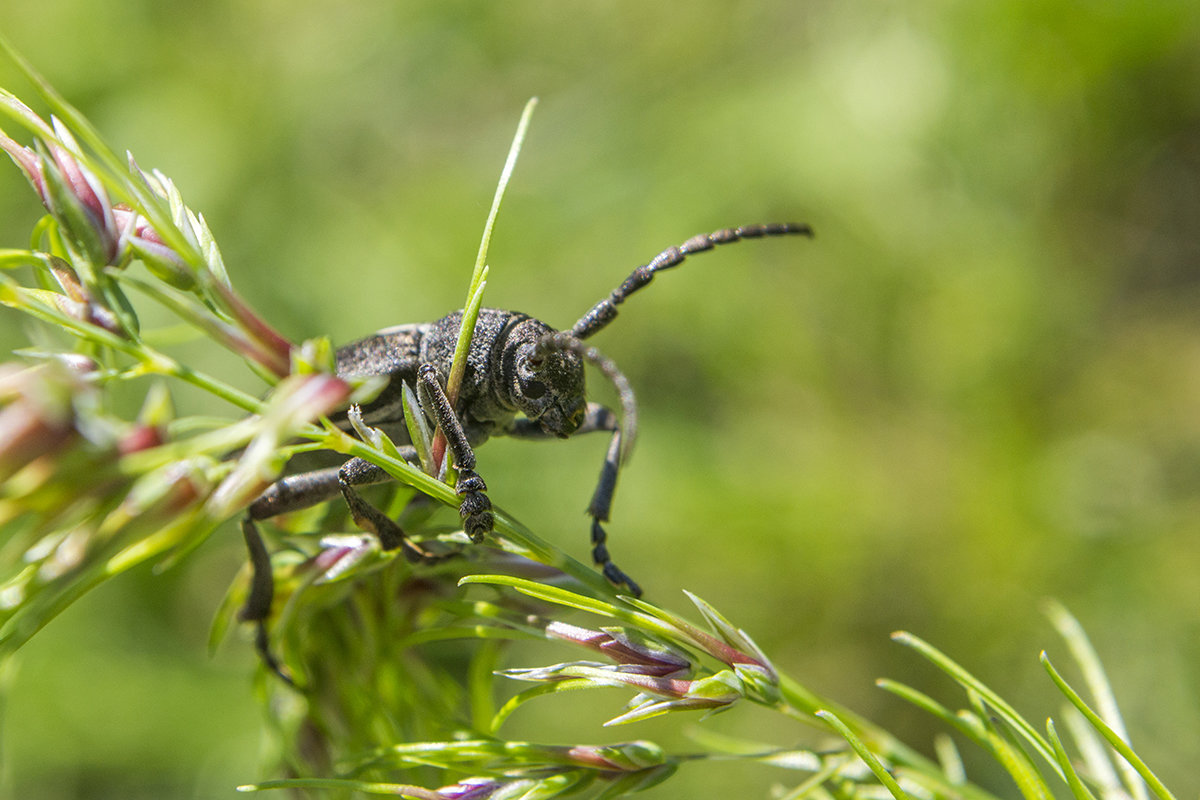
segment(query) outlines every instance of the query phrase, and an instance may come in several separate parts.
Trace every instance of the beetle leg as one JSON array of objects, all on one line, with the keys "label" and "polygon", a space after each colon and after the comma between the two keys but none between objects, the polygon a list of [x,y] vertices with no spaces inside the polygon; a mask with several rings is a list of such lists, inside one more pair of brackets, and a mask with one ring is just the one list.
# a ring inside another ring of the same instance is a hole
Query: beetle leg
[{"label": "beetle leg", "polygon": [[255,627],[255,648],[263,664],[287,684],[295,686],[293,678],[271,651],[267,623],[274,594],[274,579],[268,552],[252,517],[248,514],[242,521],[243,536],[249,553],[252,572],[251,585],[245,602],[238,615],[240,621],[253,623]]},{"label": "beetle leg", "polygon": [[[384,470],[362,459],[352,458],[339,466],[286,476],[273,484],[249,506],[242,527],[252,570],[250,588],[245,602],[238,615],[239,620],[256,625],[255,647],[264,665],[288,684],[295,685],[291,676],[271,650],[267,625],[274,596],[274,578],[269,555],[255,522],[288,512],[310,507],[342,493],[358,527],[377,536],[384,551],[401,548],[408,561],[430,563],[441,560],[442,556],[430,553],[409,541],[398,524],[366,501],[353,487],[386,482],[392,479]],[[415,448],[401,447],[400,454],[407,461],[417,462]]]},{"label": "beetle leg", "polygon": [[486,494],[487,487],[482,478],[474,471],[476,460],[466,434],[441,385],[436,367],[431,364],[425,364],[418,370],[418,381],[425,391],[438,426],[444,434],[458,474],[454,492],[460,497],[460,516],[463,520],[464,530],[474,543],[478,543],[493,530],[494,520],[491,503]]},{"label": "beetle leg", "polygon": [[[351,458],[337,470],[338,486],[356,525],[361,529],[376,535],[384,552],[400,548],[408,561],[430,563],[442,560],[440,556],[425,550],[412,542],[396,522],[364,499],[355,487],[391,481],[392,477],[379,466],[360,458]],[[409,460],[407,451],[413,448],[406,447],[400,449],[402,456]],[[412,449],[412,460],[416,461],[416,451]]]},{"label": "beetle leg", "polygon": [[635,596],[640,596],[642,592],[641,587],[626,574],[611,560],[606,543],[607,534],[602,524],[608,521],[619,470],[621,446],[621,433],[618,429],[613,432],[596,488],[587,510],[592,519],[591,531],[592,553],[593,560],[610,582],[618,587],[624,586]]},{"label": "beetle leg", "polygon": [[[640,586],[618,567],[612,560],[607,547],[607,534],[602,523],[608,522],[620,466],[621,436],[616,414],[605,406],[588,402],[586,416],[574,435],[602,431],[611,433],[610,442],[595,491],[587,509],[588,515],[592,517],[591,531],[592,553],[593,560],[608,580],[617,587],[625,586],[635,597],[643,594]],[[536,421],[522,418],[515,421],[507,434],[515,438],[532,439],[550,438]]]}]

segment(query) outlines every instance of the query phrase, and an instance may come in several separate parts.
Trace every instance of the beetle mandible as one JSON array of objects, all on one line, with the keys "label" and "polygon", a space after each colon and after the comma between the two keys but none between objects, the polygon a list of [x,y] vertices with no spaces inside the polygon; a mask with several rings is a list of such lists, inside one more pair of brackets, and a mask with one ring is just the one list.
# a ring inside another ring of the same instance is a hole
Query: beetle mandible
[{"label": "beetle mandible", "polygon": [[[492,531],[494,520],[484,481],[475,471],[474,448],[493,436],[539,439],[602,431],[612,434],[600,476],[587,512],[591,519],[592,558],[610,582],[640,596],[641,588],[610,559],[604,523],[608,521],[619,469],[628,456],[636,428],[632,389],[614,364],[584,342],[616,318],[620,304],[651,281],[657,272],[680,264],[687,256],[745,239],[796,234],[812,237],[812,228],[801,223],[749,224],[699,235],[662,252],[635,270],[607,297],[598,302],[568,330],[560,331],[523,313],[486,308],[480,310],[456,404],[452,405],[444,392],[463,315],[461,309],[433,322],[393,326],[337,349],[335,361],[338,377],[382,376],[388,379],[380,393],[361,408],[363,422],[386,431],[409,463],[419,463],[404,422],[403,386],[416,387],[423,414],[443,433],[458,476],[455,487],[465,532],[477,544]],[[254,522],[311,506],[342,494],[357,526],[377,537],[383,550],[400,549],[411,562],[438,558],[408,539],[398,524],[363,498],[355,488],[392,480],[383,469],[361,458],[351,458],[337,466],[286,476],[274,483],[250,505],[242,526],[253,570],[250,592],[238,617],[257,625],[256,647],[267,666],[286,680],[290,680],[269,649],[266,625],[274,590],[269,557]],[[584,362],[595,364],[617,388],[625,415],[623,427],[612,410],[585,398]]]}]

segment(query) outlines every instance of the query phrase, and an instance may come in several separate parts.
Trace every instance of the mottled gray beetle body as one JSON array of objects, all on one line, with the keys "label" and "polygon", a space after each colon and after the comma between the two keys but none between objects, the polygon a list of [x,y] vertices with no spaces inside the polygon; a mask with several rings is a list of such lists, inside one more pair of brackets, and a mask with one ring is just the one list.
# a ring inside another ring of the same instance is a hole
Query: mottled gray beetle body
[{"label": "mottled gray beetle body", "polygon": [[[472,337],[456,413],[470,446],[477,446],[493,435],[513,435],[518,416],[537,422],[545,434],[564,438],[577,431],[586,414],[585,376],[582,358],[574,352],[554,351],[538,356],[537,343],[556,331],[545,324],[522,313],[481,308]],[[365,423],[384,428],[395,442],[410,444],[407,429],[403,424],[403,385],[417,386],[420,366],[432,365],[443,383],[449,374],[463,313],[457,311],[431,323],[393,326],[338,349],[335,366],[339,377],[384,376],[390,379],[378,396],[361,408]],[[437,424],[436,416],[426,409],[430,423]]]},{"label": "mottled gray beetle body", "polygon": [[[598,431],[612,434],[597,486],[589,506],[593,560],[610,582],[637,595],[641,588],[611,561],[603,524],[608,520],[619,469],[631,450],[637,422],[632,389],[613,363],[582,342],[608,325],[618,315],[618,307],[631,295],[650,283],[657,272],[676,266],[688,256],[743,239],[794,234],[812,236],[809,226],[787,223],[728,228],[697,236],[662,252],[630,274],[616,289],[586,312],[569,330],[559,331],[520,312],[480,309],[456,402],[452,404],[445,391],[462,320],[461,310],[433,322],[390,327],[338,349],[335,369],[341,377],[382,376],[389,379],[379,394],[361,408],[364,423],[384,430],[399,447],[402,458],[416,465],[418,458],[404,421],[403,386],[415,387],[424,417],[444,434],[458,477],[455,485],[464,530],[474,542],[481,542],[492,530],[494,520],[484,481],[476,474],[474,448],[493,436],[539,439]],[[355,488],[392,479],[380,467],[357,457],[338,465],[282,477],[250,505],[242,527],[253,569],[251,588],[240,617],[257,625],[256,646],[265,664],[284,680],[291,680],[270,650],[266,624],[274,591],[271,561],[254,521],[317,504],[341,493],[357,526],[376,536],[384,550],[400,549],[410,561],[434,561],[439,558],[408,539],[397,523],[365,501]],[[621,399],[622,421],[607,407],[586,401],[584,362],[592,363],[614,384]],[[348,426],[344,413],[334,420]]]}]

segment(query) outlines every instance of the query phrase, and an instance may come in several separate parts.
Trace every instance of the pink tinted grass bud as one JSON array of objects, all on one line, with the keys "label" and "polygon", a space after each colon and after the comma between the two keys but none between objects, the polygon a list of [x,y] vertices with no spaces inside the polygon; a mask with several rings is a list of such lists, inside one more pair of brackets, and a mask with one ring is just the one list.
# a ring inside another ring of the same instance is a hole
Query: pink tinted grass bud
[{"label": "pink tinted grass bud", "polygon": [[64,353],[52,354],[55,359],[70,371],[82,377],[93,375],[100,369],[100,365],[92,358],[82,354]]},{"label": "pink tinted grass bud", "polygon": [[313,557],[313,567],[320,572],[320,581],[333,581],[350,571],[365,559],[369,554],[378,550],[378,541],[372,536],[350,534],[346,535],[334,535],[323,537],[320,543],[322,549]]},{"label": "pink tinted grass bud", "polygon": [[79,278],[78,274],[66,261],[52,255],[46,260],[52,274],[62,290],[69,298],[78,302],[88,302],[91,298]]},{"label": "pink tinted grass bud", "polygon": [[117,450],[120,455],[126,455],[159,446],[165,442],[165,432],[158,427],[138,424],[134,426],[120,436],[117,443]]},{"label": "pink tinted grass bud", "polygon": [[76,438],[75,411],[70,398],[77,379],[67,371],[50,364],[34,367],[15,364],[0,365],[0,476],[0,480],[5,480],[31,462],[40,457],[57,454]]},{"label": "pink tinted grass bud", "polygon": [[121,336],[125,335],[118,318],[111,310],[95,302],[92,295],[80,280],[78,274],[66,261],[54,256],[47,256],[46,264],[65,295],[53,298],[54,305],[63,313]]},{"label": "pink tinted grass bud", "polygon": [[119,248],[119,233],[108,196],[99,180],[67,151],[55,144],[49,144],[49,154],[39,149],[37,166],[41,177],[41,197],[44,205],[61,227],[69,243],[93,264],[104,265],[115,263]]},{"label": "pink tinted grass bud", "polygon": [[56,309],[65,315],[103,329],[111,333],[124,337],[124,332],[117,317],[111,310],[90,301],[77,301],[65,295],[53,294],[51,300]]},{"label": "pink tinted grass bud", "polygon": [[127,252],[140,259],[150,272],[168,284],[182,290],[189,291],[195,288],[196,279],[192,269],[181,255],[169,246],[145,218],[124,204],[117,204],[113,209],[115,224],[119,232],[119,246],[122,253]]},{"label": "pink tinted grass bud", "polygon": [[56,117],[51,119],[55,132],[65,147],[53,143],[49,145],[50,152],[70,191],[70,196],[74,198],[90,219],[94,230],[102,233],[108,250],[107,258],[103,263],[111,263],[117,252],[117,231],[111,203],[100,179],[93,173],[82,165],[75,154],[80,148],[67,128]]},{"label": "pink tinted grass bud", "polygon": [[43,410],[26,401],[18,401],[7,405],[0,409],[0,481],[6,480],[29,463],[42,456],[54,454],[66,448],[75,437],[76,432],[70,421],[44,414]]},{"label": "pink tinted grass bud", "polygon": [[582,766],[596,769],[627,772],[659,766],[666,763],[665,755],[660,747],[650,742],[636,741],[611,745],[580,745],[569,748],[568,755],[570,760]]},{"label": "pink tinted grass bud", "polygon": [[129,490],[118,510],[119,516],[106,520],[107,524],[119,523],[124,524],[133,519],[161,520],[170,518],[191,507],[211,492],[211,483],[206,474],[206,467],[211,465],[204,459],[189,459],[170,464],[143,477]]},{"label": "pink tinted grass bud", "polygon": [[672,616],[669,621],[692,644],[733,669],[769,694],[778,684],[778,674],[771,662],[745,631],[737,628],[707,602],[690,592],[685,592],[689,599],[693,602],[716,633],[709,633],[682,619]]},{"label": "pink tinted grass bud", "polygon": [[280,415],[284,417],[289,425],[310,421],[337,408],[349,399],[352,389],[349,383],[332,375],[321,373],[315,373],[295,379],[296,388],[286,396],[286,401],[280,408]]},{"label": "pink tinted grass bud", "polygon": [[499,781],[489,778],[468,778],[453,784],[440,788],[432,795],[439,800],[485,800],[491,797],[502,785]]},{"label": "pink tinted grass bud", "polygon": [[21,170],[41,199],[45,202],[45,184],[39,168],[37,154],[30,148],[19,144],[0,130],[0,147]]},{"label": "pink tinted grass bud", "polygon": [[680,653],[661,646],[653,647],[633,642],[625,633],[617,631],[613,632],[597,631],[555,621],[546,626],[546,635],[577,643],[604,655],[625,667],[626,671],[661,677],[665,677],[686,671],[692,666],[690,661]]},{"label": "pink tinted grass bud", "polygon": [[[694,679],[666,678],[643,674],[622,665],[604,665],[591,662],[572,662],[537,668],[501,670],[497,673],[514,679],[538,682],[572,682],[572,686],[630,688],[638,691],[640,696],[649,695],[662,700],[642,702],[638,709],[654,707],[653,714],[639,714],[638,718],[673,710],[713,708],[730,704],[744,695],[742,684],[731,671],[725,670],[704,678]],[[605,724],[616,724],[634,719],[632,711]]]},{"label": "pink tinted grass bud", "polygon": [[228,285],[216,281],[212,288],[223,301],[227,310],[253,343],[257,356],[256,360],[279,377],[284,377],[290,373],[293,347],[291,343],[251,309]]}]

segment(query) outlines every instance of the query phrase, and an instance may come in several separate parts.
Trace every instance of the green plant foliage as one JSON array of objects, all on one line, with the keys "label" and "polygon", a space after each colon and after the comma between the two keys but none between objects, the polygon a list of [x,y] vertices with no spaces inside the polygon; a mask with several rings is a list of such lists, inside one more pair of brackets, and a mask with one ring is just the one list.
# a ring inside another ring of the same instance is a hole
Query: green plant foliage
[{"label": "green plant foliage", "polygon": [[[0,369],[0,627],[6,726],[0,793],[24,798],[230,796],[236,785],[316,796],[511,797],[589,796],[966,797],[1183,797],[1194,795],[1197,563],[1195,240],[1198,15],[1190,3],[886,5],[748,3],[634,7],[359,3],[352,9],[215,4],[178,13],[124,1],[98,6],[67,1],[6,8],[2,31],[51,75],[63,94],[18,64],[0,67],[3,147],[15,163],[0,179],[0,333],[12,354]],[[431,320],[462,304],[489,184],[522,102],[543,98],[488,258],[489,221],[466,304],[497,305],[566,325],[651,253],[700,230],[758,219],[804,219],[821,237],[799,249],[779,241],[680,268],[629,307],[600,343],[639,391],[643,438],[617,498],[610,545],[648,596],[621,598],[587,565],[582,514],[601,445],[489,443],[479,461],[498,509],[497,536],[471,548],[458,529],[429,429],[423,471],[403,463],[385,435],[362,427],[352,437],[319,422],[323,413],[375,390],[330,376],[332,346],[393,323]],[[302,692],[250,675],[252,646],[235,616],[247,586],[234,518],[291,456],[324,448],[372,459],[399,479],[373,499],[428,548],[460,557],[418,569],[379,551],[334,502],[268,525],[278,590],[270,629]],[[1071,657],[1032,659],[1038,598],[1057,595],[1086,621],[1097,648],[1061,607],[1049,614]],[[923,632],[896,638],[923,659],[906,662],[885,641],[896,627]],[[265,751],[257,745],[253,695],[269,728]],[[693,622],[673,609],[685,586],[694,605]]]}]

